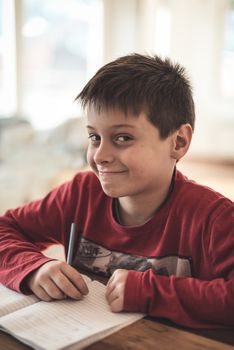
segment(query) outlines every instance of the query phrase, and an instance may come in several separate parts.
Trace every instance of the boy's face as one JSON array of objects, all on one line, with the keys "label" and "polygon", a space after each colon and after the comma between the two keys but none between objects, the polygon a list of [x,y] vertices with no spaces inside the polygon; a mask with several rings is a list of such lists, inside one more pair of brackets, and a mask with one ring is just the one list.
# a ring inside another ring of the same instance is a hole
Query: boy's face
[{"label": "boy's face", "polygon": [[99,113],[94,107],[88,109],[86,118],[89,137],[89,143],[87,155],[88,162],[92,169],[98,177],[104,192],[109,196],[114,197],[132,197],[137,196],[142,199],[153,195],[157,196],[157,193],[168,189],[176,160],[171,155],[171,151],[173,147],[173,135],[163,140],[160,139],[158,128],[151,124],[143,112],[137,117],[130,114],[126,117],[124,113],[114,109],[102,109]]}]

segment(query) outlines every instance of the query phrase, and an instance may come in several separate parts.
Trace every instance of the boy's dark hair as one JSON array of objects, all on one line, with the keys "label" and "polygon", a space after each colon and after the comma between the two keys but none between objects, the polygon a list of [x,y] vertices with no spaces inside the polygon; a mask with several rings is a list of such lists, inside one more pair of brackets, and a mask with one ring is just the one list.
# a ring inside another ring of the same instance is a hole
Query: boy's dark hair
[{"label": "boy's dark hair", "polygon": [[168,58],[164,59],[157,56],[147,56],[134,53],[126,56],[121,57],[103,66],[97,72],[90,80],[76,98],[76,100],[80,100],[83,108],[92,105],[99,110],[103,108],[114,108],[118,109],[126,114],[131,113],[137,116],[142,112],[145,112],[150,122],[158,128],[160,133],[161,138],[166,138],[169,134],[177,129],[184,123],[189,123],[194,130],[195,115],[191,84],[186,76],[184,68],[178,64],[173,64]]}]

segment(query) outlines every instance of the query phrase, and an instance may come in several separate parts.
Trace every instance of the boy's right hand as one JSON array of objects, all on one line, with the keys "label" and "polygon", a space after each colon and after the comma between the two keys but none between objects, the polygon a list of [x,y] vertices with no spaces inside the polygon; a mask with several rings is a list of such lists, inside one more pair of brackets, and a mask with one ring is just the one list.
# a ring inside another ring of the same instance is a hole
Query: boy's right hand
[{"label": "boy's right hand", "polygon": [[88,288],[84,280],[81,275],[76,269],[69,265],[65,262],[59,261],[49,261],[30,274],[26,282],[28,286],[35,295],[39,298],[44,301],[50,301],[54,299],[63,299],[67,296],[73,299],[82,299],[83,295],[88,294]]}]

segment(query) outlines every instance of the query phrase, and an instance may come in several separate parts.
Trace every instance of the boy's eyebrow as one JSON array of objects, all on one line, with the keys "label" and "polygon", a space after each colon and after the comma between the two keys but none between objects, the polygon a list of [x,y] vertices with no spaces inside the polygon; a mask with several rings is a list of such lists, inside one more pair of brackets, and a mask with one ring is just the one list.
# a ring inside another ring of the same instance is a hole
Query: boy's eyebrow
[{"label": "boy's eyebrow", "polygon": [[[113,128],[121,128],[125,127],[126,129],[126,127],[131,128],[136,128],[136,127],[135,125],[127,124],[117,124],[110,127]],[[91,129],[95,130],[95,127],[93,127],[90,125],[85,126],[89,129]]]}]

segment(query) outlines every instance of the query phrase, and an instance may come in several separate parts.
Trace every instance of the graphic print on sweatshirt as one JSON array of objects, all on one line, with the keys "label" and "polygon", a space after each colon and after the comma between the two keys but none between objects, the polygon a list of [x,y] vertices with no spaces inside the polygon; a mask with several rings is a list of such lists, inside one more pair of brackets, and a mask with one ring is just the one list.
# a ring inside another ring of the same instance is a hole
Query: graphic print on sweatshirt
[{"label": "graphic print on sweatshirt", "polygon": [[151,268],[158,274],[169,276],[174,275],[187,277],[191,277],[191,261],[190,257],[180,257],[175,255],[160,257],[147,257],[128,254],[109,250],[100,245],[94,243],[86,239],[82,238],[79,245],[79,249],[73,262],[73,266],[87,270],[97,274],[109,276],[117,269],[122,269],[144,271]]}]

